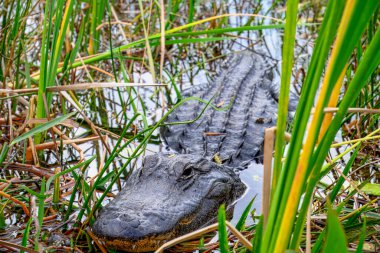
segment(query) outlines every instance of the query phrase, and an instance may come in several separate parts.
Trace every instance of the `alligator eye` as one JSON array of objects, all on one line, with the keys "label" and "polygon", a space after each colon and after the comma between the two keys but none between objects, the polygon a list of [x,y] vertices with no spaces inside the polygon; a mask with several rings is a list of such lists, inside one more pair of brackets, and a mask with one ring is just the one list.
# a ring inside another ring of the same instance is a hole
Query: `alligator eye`
[{"label": "alligator eye", "polygon": [[191,178],[194,174],[194,168],[190,167],[186,167],[188,168],[185,168],[181,176],[182,179],[186,179]]}]

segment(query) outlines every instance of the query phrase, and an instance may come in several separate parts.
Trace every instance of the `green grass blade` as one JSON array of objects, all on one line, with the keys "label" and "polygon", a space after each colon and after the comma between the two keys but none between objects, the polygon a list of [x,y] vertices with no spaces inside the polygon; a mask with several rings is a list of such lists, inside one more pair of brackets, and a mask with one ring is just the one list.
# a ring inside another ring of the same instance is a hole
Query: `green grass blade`
[{"label": "green grass blade", "polygon": [[45,178],[43,178],[42,181],[41,185],[40,194],[41,197],[38,198],[38,214],[37,212],[38,226],[39,224],[37,231],[36,229],[35,238],[36,242],[35,245],[35,250],[37,250],[38,252],[39,247],[40,233],[41,235],[43,220],[45,212],[45,197],[46,199],[45,192]]},{"label": "green grass blade", "polygon": [[[46,96],[47,103],[47,107],[50,108],[51,93],[46,93],[46,87],[54,85],[60,59],[62,48],[73,7],[74,1],[70,0],[66,1],[58,0],[58,2],[54,1],[48,1],[46,4],[44,21],[43,36],[41,50],[41,70],[42,80],[40,78],[37,105],[37,118],[42,118],[46,117],[46,112],[44,102],[44,96]],[[34,142],[39,143],[42,137],[41,135],[37,135]],[[54,28],[52,20],[54,15],[55,19]],[[50,37],[52,37],[52,41],[50,41]],[[53,28],[53,33],[50,32]]]},{"label": "green grass blade", "polygon": [[77,164],[74,166],[70,168],[60,172],[49,178],[46,183],[46,189],[49,190],[50,186],[50,185],[52,182],[52,181],[61,176],[71,172],[76,169],[83,167],[87,167],[96,157],[96,155],[95,155],[90,158],[86,160],[81,163]]},{"label": "green grass blade", "polygon": [[[288,178],[288,186],[290,186],[292,197],[287,200],[282,202],[280,206],[278,218],[280,220],[275,227],[273,235],[276,240],[276,251],[282,251],[290,236],[297,209],[306,181],[311,170],[317,162],[319,168],[314,170],[314,173],[318,173],[325,156],[320,156],[318,161],[311,162],[309,158],[313,151],[318,135],[318,130],[322,124],[323,114],[323,110],[321,110],[327,103],[332,90],[338,79],[355,45],[355,40],[359,40],[362,32],[365,27],[364,23],[369,20],[373,10],[370,8],[374,5],[356,9],[352,7],[361,4],[357,2],[349,2],[345,9],[338,35],[336,44],[334,48],[327,72],[324,84],[317,104],[317,108],[311,126],[312,126],[303,151],[305,157],[301,157],[299,166],[297,168],[297,163],[299,155],[299,149],[295,153],[290,147],[289,151],[290,155],[287,158],[293,166],[284,170],[293,172],[298,168],[296,179],[292,177]],[[356,27],[354,24],[354,19],[361,19],[365,21],[360,21]],[[346,39],[354,42],[343,44],[342,42]],[[351,38],[350,29],[357,37]],[[288,187],[284,188],[286,195],[289,195]],[[309,196],[305,196],[304,201],[309,200]],[[304,217],[302,216],[297,219],[303,221]],[[297,234],[292,237],[298,239],[299,235]],[[302,134],[297,139],[303,140]],[[324,147],[327,149],[331,142]],[[292,248],[298,246],[293,243]],[[340,122],[336,125],[339,129]],[[303,106],[299,105],[304,110]],[[310,118],[307,115],[306,119]],[[327,151],[323,153],[326,155]]]},{"label": "green grass blade", "polygon": [[[30,234],[31,224],[33,220],[34,219],[30,218],[27,223],[24,230],[22,239],[21,246],[26,247],[28,242],[29,236]],[[21,252],[20,250],[20,253],[24,253],[23,249]]]},{"label": "green grass blade", "polygon": [[[192,23],[193,22],[194,14],[195,0],[190,0],[189,3],[189,14],[188,23]],[[189,26],[188,31],[191,31],[191,29]]]},{"label": "green grass blade", "polygon": [[[236,39],[232,37],[211,37],[209,38],[197,38],[185,39],[173,40],[169,40],[165,41],[165,45],[183,44],[198,43],[203,43],[221,41],[231,39]],[[154,43],[154,42],[150,44],[153,46],[159,45],[159,43]]]},{"label": "green grass blade", "polygon": [[377,67],[380,63],[380,50],[377,49],[380,48],[380,28],[374,36],[374,37],[364,54],[363,58],[358,67],[356,73],[349,86],[340,104],[339,109],[332,121],[329,128],[317,149],[313,157],[313,161],[312,162],[315,166],[315,170],[319,171],[323,164],[324,159],[334,138],[340,127],[342,121],[348,109],[355,101],[355,99],[359,94],[362,88],[373,72]]},{"label": "green grass blade", "polygon": [[0,228],[1,230],[5,230],[7,227],[6,218],[4,212],[4,208],[5,210],[6,202],[0,209]]},{"label": "green grass blade", "polygon": [[[331,192],[330,197],[329,195],[330,201],[332,204],[335,199],[345,180],[343,176],[342,176],[337,180],[336,184]],[[351,155],[350,159],[346,165],[343,171],[343,175],[347,176],[348,173],[351,168],[354,161],[358,153],[360,146],[358,146],[355,150],[353,154]]]},{"label": "green grass blade", "polygon": [[73,112],[66,115],[61,116],[47,122],[38,126],[23,134],[17,137],[11,142],[10,146],[12,146],[17,143],[30,137],[32,137],[49,129],[54,126],[55,126],[59,124],[65,120],[69,118],[75,114],[75,112]]},{"label": "green grass blade", "polygon": [[363,193],[375,196],[380,196],[380,184],[374,183],[369,183],[367,184],[361,189]]},{"label": "green grass blade", "polygon": [[143,27],[144,33],[145,47],[147,51],[150,74],[152,75],[153,82],[155,82],[156,78],[155,70],[154,66],[154,62],[152,54],[151,46],[149,42],[149,37],[145,23],[144,16],[144,10],[142,2],[142,0],[138,0],[139,5],[141,14],[141,19]]},{"label": "green grass blade", "polygon": [[73,207],[75,198],[77,197],[77,193],[79,186],[82,182],[85,186],[86,184],[85,180],[84,183],[83,180],[83,175],[86,171],[90,163],[86,163],[81,169],[81,173],[79,174],[82,176],[78,176],[75,172],[76,171],[72,171],[72,174],[75,181],[75,185],[74,185],[72,194],[71,194],[65,217],[64,216],[64,221],[67,221],[69,218],[71,214]]},{"label": "green grass blade", "polygon": [[228,236],[227,232],[226,219],[225,209],[224,205],[221,205],[218,211],[218,232],[219,244],[220,252],[223,253],[229,253]]},{"label": "green grass blade", "polygon": [[278,106],[278,114],[276,135],[275,150],[275,156],[273,169],[272,188],[272,195],[276,188],[278,182],[281,169],[281,160],[283,156],[283,151],[285,140],[285,132],[286,124],[288,116],[288,110],[290,86],[290,81],[292,73],[293,64],[294,60],[294,54],[295,36],[297,20],[298,0],[291,0],[287,1],[286,8],[286,21],[283,48],[281,70],[281,82],[279,99]]},{"label": "green grass blade", "polygon": [[337,215],[336,211],[329,207],[327,219],[327,226],[326,241],[324,247],[322,251],[327,253],[332,252],[339,252],[344,253],[348,252],[347,249],[347,241],[346,239],[344,230],[339,221],[338,215]]},{"label": "green grass blade", "polygon": [[201,237],[199,241],[198,247],[198,251],[199,253],[203,253],[205,250],[204,245],[205,247],[204,237]]},{"label": "green grass blade", "polygon": [[261,243],[262,242],[263,230],[264,218],[262,214],[259,219],[259,221],[256,227],[255,233],[252,244],[253,248],[253,249],[252,253],[260,253]]},{"label": "green grass blade", "polygon": [[[117,156],[120,151],[120,148],[119,151],[117,149],[113,149],[109,157],[105,163],[103,167],[93,185],[94,185],[90,190],[88,193],[89,196],[93,196],[92,195],[95,190],[97,185],[100,181],[103,175],[110,165],[115,157]],[[123,130],[120,136],[115,145],[117,147],[119,147],[124,136],[126,135],[127,131],[137,118],[141,116],[138,112],[130,120],[126,125]],[[84,214],[85,209],[81,209],[76,220],[81,221],[82,218]],[[90,200],[90,197],[84,199],[84,206],[87,206]],[[121,147],[122,148],[127,145],[129,145],[128,141],[126,144]],[[119,171],[119,172],[123,170],[123,168],[122,167]],[[134,140],[134,138],[131,139]]]},{"label": "green grass blade", "polygon": [[6,158],[8,153],[9,147],[7,142],[6,141],[3,145],[3,146],[1,150],[0,157],[0,166],[2,166],[2,164]]},{"label": "green grass blade", "polygon": [[16,22],[14,22],[14,25],[9,38],[9,42],[13,41],[16,37],[18,30],[19,32],[19,27],[21,22],[17,22],[19,20],[20,20],[21,2],[21,0],[17,0],[16,11],[14,18],[14,19]]},{"label": "green grass blade", "polygon": [[367,224],[367,220],[365,216],[363,216],[363,223],[362,230],[360,236],[359,242],[357,246],[356,253],[360,253],[363,252],[363,248],[366,235]]},{"label": "green grass blade", "polygon": [[208,30],[200,30],[188,32],[178,32],[164,35],[168,38],[175,37],[186,37],[190,36],[209,35],[213,35],[229,33],[234,32],[253,31],[257,30],[276,29],[282,29],[286,26],[283,24],[272,24],[268,25],[260,25],[250,26],[232,27],[228,27],[216,29]]},{"label": "green grass blade", "polygon": [[312,253],[316,253],[321,252],[322,244],[323,246],[323,241],[325,238],[327,230],[325,228],[320,234],[313,246],[312,251]]},{"label": "green grass blade", "polygon": [[40,199],[40,198],[44,198],[45,196],[42,195],[24,185],[19,185],[18,187],[24,190],[30,194],[31,195],[35,196]]},{"label": "green grass blade", "polygon": [[83,40],[83,38],[85,31],[85,25],[87,24],[89,17],[90,16],[86,15],[83,20],[80,27],[79,33],[77,39],[75,43],[75,45],[70,55],[70,64],[72,64],[75,60],[75,58],[78,53],[80,47]]},{"label": "green grass blade", "polygon": [[39,82],[38,89],[39,87],[38,94],[37,107],[39,108],[37,111],[37,117],[42,118],[46,116],[44,108],[43,99],[43,95],[46,91],[47,78],[48,66],[48,49],[50,34],[50,25],[49,19],[48,17],[52,15],[50,5],[51,7],[53,1],[47,1],[45,7],[43,25],[43,29],[41,47],[41,57]]},{"label": "green grass blade", "polygon": [[238,222],[235,227],[236,227],[237,230],[242,231],[244,230],[245,223],[248,216],[250,212],[252,206],[257,195],[249,202],[249,203],[245,209]]}]

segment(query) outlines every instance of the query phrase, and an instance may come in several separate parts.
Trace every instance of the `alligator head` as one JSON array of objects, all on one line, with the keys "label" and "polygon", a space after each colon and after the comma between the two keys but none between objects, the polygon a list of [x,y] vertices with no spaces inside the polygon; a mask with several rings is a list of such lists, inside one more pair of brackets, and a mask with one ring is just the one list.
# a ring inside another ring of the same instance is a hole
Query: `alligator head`
[{"label": "alligator head", "polygon": [[92,228],[95,235],[111,248],[133,252],[144,252],[154,250],[167,241],[215,222],[216,213],[220,205],[224,203],[228,207],[232,207],[235,200],[242,195],[246,188],[232,168],[217,164],[203,157],[197,155],[181,154],[170,155],[158,153],[145,158],[142,168],[132,174],[128,180],[125,187],[112,202],[102,209]]}]

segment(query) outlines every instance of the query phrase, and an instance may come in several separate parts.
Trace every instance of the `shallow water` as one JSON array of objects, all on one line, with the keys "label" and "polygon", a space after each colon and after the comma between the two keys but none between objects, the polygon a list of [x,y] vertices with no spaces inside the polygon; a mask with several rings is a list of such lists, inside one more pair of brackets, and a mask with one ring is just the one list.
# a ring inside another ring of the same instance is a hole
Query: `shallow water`
[{"label": "shallow water", "polygon": [[[247,169],[244,170],[239,173],[241,179],[248,187],[245,193],[236,203],[232,220],[230,221],[234,224],[236,224],[251,200],[255,197],[251,210],[254,210],[254,215],[260,215],[261,213],[262,198],[263,176],[263,165],[258,163],[252,162]],[[247,221],[247,225],[252,224],[251,216],[248,216]]]}]

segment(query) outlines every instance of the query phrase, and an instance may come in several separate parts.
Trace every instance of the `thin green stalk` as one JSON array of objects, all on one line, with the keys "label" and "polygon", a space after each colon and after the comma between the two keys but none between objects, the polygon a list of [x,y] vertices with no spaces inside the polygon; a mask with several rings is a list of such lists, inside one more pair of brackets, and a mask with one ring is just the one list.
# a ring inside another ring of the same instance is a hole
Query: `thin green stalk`
[{"label": "thin green stalk", "polygon": [[328,203],[327,226],[327,231],[326,235],[324,249],[323,247],[322,252],[327,252],[325,253],[333,252],[348,253],[347,246],[347,241],[344,230],[342,226],[339,221],[338,213],[334,210],[332,208],[330,204],[331,203]]},{"label": "thin green stalk", "polygon": [[245,230],[245,226],[246,220],[251,210],[253,204],[255,200],[257,195],[256,194],[254,198],[252,198],[252,199],[244,210],[235,227],[236,229],[240,231],[244,231]]},{"label": "thin green stalk", "polygon": [[167,39],[171,38],[172,37],[186,37],[190,36],[207,35],[212,35],[228,33],[233,32],[254,31],[256,30],[275,29],[281,29],[285,27],[285,25],[283,24],[271,24],[269,25],[250,26],[234,27],[228,27],[216,29],[208,30],[200,30],[188,32],[178,32],[170,34],[165,35]]},{"label": "thin green stalk", "polygon": [[[178,12],[180,5],[182,2],[182,0],[170,0],[168,6],[168,12],[167,10],[168,16],[167,21],[165,25],[165,30],[168,30],[173,24],[175,18]],[[174,1],[174,5],[173,7],[173,3]]]},{"label": "thin green stalk", "polygon": [[361,233],[358,245],[357,246],[356,253],[361,253],[363,252],[363,248],[366,235],[367,224],[367,220],[366,216],[363,216],[363,224]]},{"label": "thin green stalk", "polygon": [[143,27],[144,33],[145,47],[147,51],[149,65],[150,73],[152,76],[153,82],[157,81],[156,80],[156,77],[154,65],[154,62],[152,54],[151,46],[149,42],[149,36],[145,25],[144,14],[144,10],[142,2],[142,0],[138,0],[139,5],[141,14],[141,19]]},{"label": "thin green stalk", "polygon": [[259,220],[255,230],[255,234],[253,238],[252,239],[252,243],[253,249],[252,253],[260,253],[262,241],[264,231],[264,218],[262,214],[259,218]]},{"label": "thin green stalk", "polygon": [[[189,3],[189,14],[188,23],[192,23],[193,22],[194,14],[195,0],[190,0]],[[189,33],[191,30],[190,26],[187,30]]]},{"label": "thin green stalk", "polygon": [[2,147],[0,154],[0,165],[1,167],[3,163],[7,156],[9,149],[8,143],[6,142],[5,142]]},{"label": "thin green stalk", "polygon": [[38,87],[39,87],[38,95],[37,106],[39,109],[37,112],[37,117],[44,118],[45,116],[45,112],[43,102],[43,93],[44,95],[46,91],[47,75],[47,69],[48,61],[47,54],[48,56],[47,48],[49,43],[50,33],[50,27],[49,22],[50,24],[51,18],[48,16],[52,16],[51,11],[51,7],[50,7],[53,3],[53,1],[47,1],[45,7],[43,26],[42,40],[41,51],[40,76],[39,83]]},{"label": "thin green stalk", "polygon": [[35,236],[35,241],[36,241],[34,249],[37,250],[39,250],[39,244],[40,236],[42,229],[44,215],[45,205],[45,198],[46,200],[45,191],[45,178],[43,178],[41,184],[40,192],[38,196],[37,194],[38,202],[38,211],[37,215],[38,223],[38,228],[36,229]]},{"label": "thin green stalk", "polygon": [[[33,220],[34,219],[30,218],[29,219],[26,225],[24,230],[22,239],[21,246],[26,247],[27,245],[27,243],[29,239],[31,224]],[[23,249],[21,252],[20,250],[20,253],[24,253]]]},{"label": "thin green stalk", "polygon": [[[55,176],[53,191],[53,202],[54,204],[58,204],[60,201],[60,191],[61,193],[60,184],[60,178],[58,175],[56,178]],[[59,174],[59,169],[56,169],[55,172]]]},{"label": "thin green stalk", "polygon": [[292,69],[294,60],[294,53],[295,37],[297,18],[298,0],[291,0],[287,2],[285,33],[284,36],[281,71],[281,80],[280,93],[278,105],[278,114],[276,136],[275,149],[275,153],[273,171],[272,183],[271,190],[272,196],[275,191],[279,178],[281,170],[281,161],[283,156],[283,152],[285,141],[285,136],[286,124],[288,116],[288,110],[290,86],[290,82],[292,73]]},{"label": "thin green stalk", "polygon": [[[345,180],[346,179],[342,176],[340,176],[338,180],[337,179],[336,184],[333,189],[329,195],[330,202],[331,202],[332,204],[335,199]],[[343,170],[342,174],[346,177],[348,173],[351,168],[358,153],[360,146],[361,145],[359,145],[351,156],[348,162]]]},{"label": "thin green stalk", "polygon": [[219,248],[221,253],[229,253],[228,236],[227,231],[226,220],[225,207],[223,203],[219,208],[218,213],[218,232],[219,244]]},{"label": "thin green stalk", "polygon": [[107,1],[97,0],[92,0],[91,3],[91,16],[90,29],[89,46],[88,50],[90,55],[95,54],[98,52],[99,48],[100,37],[100,33],[97,29],[97,28],[102,22],[104,16],[106,3],[108,3]]},{"label": "thin green stalk", "polygon": [[[57,1],[46,1],[45,13],[43,25],[43,34],[41,50],[41,77],[39,81],[39,86],[36,113],[37,118],[45,118],[47,113],[45,109],[44,100],[45,95],[47,99],[47,106],[49,110],[51,98],[51,93],[46,93],[46,87],[54,85],[63,44],[70,17],[74,2],[73,0],[63,1],[65,0],[59,0]],[[35,138],[35,143],[40,143],[43,138],[43,134],[38,134]],[[55,16],[55,25],[53,28],[53,16]],[[65,13],[63,10],[66,2]],[[52,40],[50,41],[51,36],[52,36]],[[52,29],[54,33],[51,33]],[[50,45],[52,45],[50,50]]]}]

